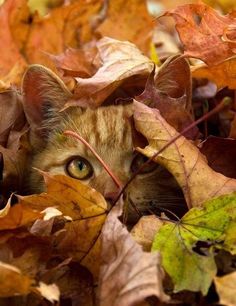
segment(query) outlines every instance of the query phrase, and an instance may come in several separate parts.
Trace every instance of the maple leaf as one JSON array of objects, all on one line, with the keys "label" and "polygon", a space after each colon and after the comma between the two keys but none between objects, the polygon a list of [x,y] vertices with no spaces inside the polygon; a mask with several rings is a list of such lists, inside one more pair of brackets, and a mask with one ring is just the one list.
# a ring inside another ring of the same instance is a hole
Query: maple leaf
[{"label": "maple leaf", "polygon": [[220,298],[220,299],[219,303],[223,305],[232,306],[234,306],[236,303],[235,289],[236,277],[236,272],[232,272],[234,273],[231,273],[222,277],[215,277],[214,280],[214,284],[215,282],[217,292]]},{"label": "maple leaf", "polygon": [[[223,248],[228,249],[224,242],[228,235],[232,225],[235,225],[236,217],[236,193],[225,195],[206,202],[202,208],[192,208],[179,222],[175,224],[167,222],[158,232],[154,240],[152,250],[159,250],[162,256],[164,268],[171,277],[175,286],[175,292],[183,290],[200,291],[205,295],[208,290],[213,278],[216,273],[216,267],[212,248]],[[236,246],[231,244],[232,250],[235,254]]]},{"label": "maple leaf", "polygon": [[122,202],[119,202],[110,212],[102,230],[102,245],[101,264],[99,282],[98,297],[99,305],[104,306],[116,305],[123,306],[130,306],[142,301],[149,296],[156,296],[162,301],[167,301],[168,297],[164,293],[162,287],[162,272],[160,268],[160,258],[158,253],[149,253],[142,251],[142,248],[134,241],[129,233],[122,223],[118,219],[122,212]]},{"label": "maple leaf", "polygon": [[122,40],[127,40],[136,44],[141,50],[147,54],[148,53],[152,34],[155,24],[152,17],[148,13],[147,6],[145,1],[139,0],[131,0],[127,1],[123,0],[118,0],[114,1],[110,1],[107,8],[103,22],[96,28],[96,33],[98,33],[103,37],[107,36],[115,39]]},{"label": "maple leaf", "polygon": [[[166,168],[176,179],[182,189],[189,208],[196,206],[200,206],[207,200],[220,195],[230,193],[236,190],[236,180],[228,178],[223,175],[212,170],[208,165],[204,157],[195,146],[188,141],[184,136],[181,136],[156,157],[154,160]],[[135,113],[134,111],[135,128],[148,139],[149,145],[143,149],[137,148],[138,151],[150,158],[155,154],[174,138],[178,134],[174,128],[165,121],[158,110],[150,108],[134,100]]]},{"label": "maple leaf", "polygon": [[83,43],[90,41],[93,36],[93,31],[90,19],[99,12],[102,6],[102,1],[96,0],[86,2],[80,1],[64,6],[52,9],[47,17],[40,17],[35,15],[29,31],[27,42],[24,49],[24,53],[29,63],[38,63],[43,64],[55,70],[54,66],[48,57],[45,52],[52,54],[58,54],[63,52],[66,48],[71,47],[73,48],[78,47]]},{"label": "maple leaf", "polygon": [[236,45],[235,36],[236,22],[233,13],[224,16],[220,15],[212,8],[204,4],[186,4],[178,7],[170,11],[166,12],[163,16],[172,16],[175,20],[176,24],[176,28],[179,34],[180,39],[183,44],[185,50],[184,53],[186,56],[198,58],[210,65],[216,64],[234,55],[235,55],[235,49]]},{"label": "maple leaf", "polygon": [[103,224],[106,218],[107,206],[105,199],[100,194],[90,187],[81,183],[80,181],[63,175],[51,176],[49,174],[43,173],[47,188],[47,193],[42,193],[38,195],[24,196],[18,196],[21,205],[26,206],[31,209],[34,209],[42,211],[49,207],[53,207],[60,211],[64,217],[63,230],[61,229],[52,235],[56,252],[75,259],[88,268],[96,278],[99,269],[100,249],[100,232]]},{"label": "maple leaf", "polygon": [[[105,37],[97,43],[98,52],[102,61],[102,65],[92,77],[87,79],[81,78],[76,78],[77,82],[75,89],[75,102],[68,102],[67,105],[78,105],[94,107],[101,105],[108,96],[125,81],[132,84],[137,84],[140,79],[142,81],[146,79],[153,67],[153,63],[137,49],[135,45],[128,42],[115,40],[111,38]],[[136,77],[132,81],[131,77]]]},{"label": "maple leaf", "polygon": [[231,89],[236,89],[235,70],[236,72],[236,56],[234,56],[221,62],[215,65],[211,65],[209,66],[205,65],[201,65],[193,66],[192,71],[192,76],[197,79],[202,78],[206,78],[210,80],[216,84],[218,88],[226,87],[226,86],[230,88]]}]

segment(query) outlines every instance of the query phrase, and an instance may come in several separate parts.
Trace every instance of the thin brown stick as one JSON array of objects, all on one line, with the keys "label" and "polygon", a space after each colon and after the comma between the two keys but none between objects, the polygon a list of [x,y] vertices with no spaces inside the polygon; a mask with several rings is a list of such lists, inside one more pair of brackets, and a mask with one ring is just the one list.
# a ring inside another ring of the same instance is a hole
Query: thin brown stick
[{"label": "thin brown stick", "polygon": [[111,169],[109,167],[98,154],[91,146],[86,140],[77,133],[69,130],[67,130],[63,132],[64,135],[73,137],[82,142],[94,155],[101,164],[106,171],[113,180],[115,184],[116,184],[120,191],[122,188],[122,184],[119,180],[113,173]]}]

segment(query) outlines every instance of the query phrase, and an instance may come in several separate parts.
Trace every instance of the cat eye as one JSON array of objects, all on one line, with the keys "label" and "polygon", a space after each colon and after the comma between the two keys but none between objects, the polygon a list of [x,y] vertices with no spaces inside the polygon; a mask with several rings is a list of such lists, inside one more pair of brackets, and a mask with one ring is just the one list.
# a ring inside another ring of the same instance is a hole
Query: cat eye
[{"label": "cat eye", "polygon": [[[137,154],[134,158],[131,165],[131,170],[132,172],[136,172],[144,163],[148,161],[149,158],[143,155],[139,154]],[[158,166],[158,164],[153,161],[152,161],[145,165],[144,168],[138,173],[142,174],[149,173],[155,170]]]},{"label": "cat eye", "polygon": [[66,166],[66,171],[68,175],[76,179],[83,180],[87,179],[91,177],[93,173],[93,169],[91,165],[87,160],[83,158],[78,156],[79,157],[75,157],[68,162]]}]

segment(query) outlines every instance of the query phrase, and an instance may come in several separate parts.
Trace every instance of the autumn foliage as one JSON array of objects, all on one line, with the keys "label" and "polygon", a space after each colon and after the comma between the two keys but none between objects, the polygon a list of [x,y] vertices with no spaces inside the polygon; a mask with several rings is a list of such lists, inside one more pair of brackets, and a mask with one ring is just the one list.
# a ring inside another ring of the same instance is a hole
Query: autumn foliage
[{"label": "autumn foliage", "polygon": [[[0,206],[0,305],[52,305],[119,306],[170,305],[174,303],[186,305],[199,305],[236,304],[236,289],[231,286],[236,280],[235,262],[236,248],[236,93],[236,10],[226,13],[228,6],[219,2],[218,11],[203,3],[193,2],[175,7],[166,4],[168,11],[158,11],[164,4],[155,6],[153,1],[136,0],[42,1],[39,13],[31,3],[24,0],[6,0],[0,7]],[[116,101],[133,101],[134,113],[132,120],[136,150],[165,168],[174,176],[184,195],[187,211],[181,218],[169,210],[162,210],[158,216],[153,214],[141,217],[136,225],[125,224],[122,191],[113,208],[104,198],[102,194],[79,181],[69,177],[41,172],[46,185],[46,192],[39,194],[23,195],[25,170],[31,151],[29,140],[29,126],[23,109],[21,84],[24,73],[30,64],[41,64],[51,69],[62,79],[72,94],[64,107],[77,106],[93,108]]]}]

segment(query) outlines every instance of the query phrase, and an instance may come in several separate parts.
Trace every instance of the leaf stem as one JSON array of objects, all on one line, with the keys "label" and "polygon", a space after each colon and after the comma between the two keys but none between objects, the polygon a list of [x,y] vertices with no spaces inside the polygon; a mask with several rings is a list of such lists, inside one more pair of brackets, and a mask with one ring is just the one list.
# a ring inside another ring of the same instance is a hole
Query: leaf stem
[{"label": "leaf stem", "polygon": [[[122,190],[122,184],[119,180],[113,173],[111,169],[109,167],[98,154],[91,146],[86,140],[77,133],[69,130],[67,130],[63,132],[64,135],[73,137],[75,138],[84,144],[94,155],[101,164],[106,171],[112,179],[116,185],[119,189],[120,190]],[[120,195],[119,196],[120,198]]]}]

